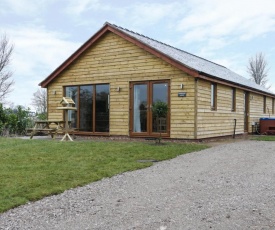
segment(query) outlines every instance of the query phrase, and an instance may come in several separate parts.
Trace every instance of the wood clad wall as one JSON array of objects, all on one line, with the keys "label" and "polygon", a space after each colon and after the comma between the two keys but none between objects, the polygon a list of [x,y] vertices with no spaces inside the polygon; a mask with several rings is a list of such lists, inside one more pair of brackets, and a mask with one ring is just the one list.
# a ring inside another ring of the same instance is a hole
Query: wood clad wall
[{"label": "wood clad wall", "polygon": [[197,122],[198,120],[197,129],[197,139],[219,136],[232,135],[234,130],[234,119],[238,120],[237,121],[236,126],[236,134],[243,133],[244,129],[244,108],[243,91],[236,89],[236,111],[232,112],[231,110],[232,100],[231,87],[225,86],[218,84],[217,87],[217,110],[212,112],[210,103],[211,95],[211,82],[203,80],[198,80],[198,109]]},{"label": "wood clad wall", "polygon": [[[63,95],[63,86],[106,83],[110,83],[110,135],[129,135],[129,82],[134,81],[142,81],[164,79],[169,79],[171,86],[171,127],[170,138],[194,138],[194,79],[176,68],[127,41],[112,33],[108,32],[95,44],[83,54],[51,83],[48,86],[48,119],[62,119],[62,112],[56,109]],[[187,97],[178,97],[178,92],[187,92]],[[184,89],[180,89],[180,84],[184,84]],[[115,91],[120,86],[120,92]],[[51,93],[56,90],[56,94]]]},{"label": "wood clad wall", "polygon": [[[194,125],[195,121],[194,112],[195,111],[194,102],[195,91],[194,86],[194,78],[190,76],[181,72],[176,78],[171,79],[171,132],[170,137],[175,138],[194,139]],[[186,97],[178,97],[178,92],[186,92]],[[184,85],[183,89],[180,89],[180,84]]]},{"label": "wood clad wall", "polygon": [[[244,133],[244,91],[240,89],[236,89],[236,111],[232,112],[231,110],[232,100],[231,87],[218,84],[217,87],[217,110],[212,112],[211,108],[210,103],[211,82],[202,80],[198,80],[198,113],[197,121],[198,119],[197,128],[197,139],[219,136],[228,135],[233,135],[234,125],[234,119],[238,120],[237,121],[236,126],[236,134],[240,134]],[[264,103],[263,95],[258,94],[254,93],[249,93],[249,105],[248,112],[249,116],[248,123],[248,132],[252,132],[252,126],[253,122],[259,122],[259,118],[270,117],[275,117],[272,113],[274,109],[272,110],[272,97],[266,97],[266,113],[262,112],[264,111],[263,107]]]},{"label": "wood clad wall", "polygon": [[271,97],[266,97],[266,113],[264,113],[264,96],[262,95],[257,94],[253,93],[250,93],[250,123],[249,130],[251,133],[252,129],[252,123],[255,122],[259,122],[259,119],[262,118],[266,118],[268,117],[275,118],[274,111],[275,110],[271,107],[273,106]]}]

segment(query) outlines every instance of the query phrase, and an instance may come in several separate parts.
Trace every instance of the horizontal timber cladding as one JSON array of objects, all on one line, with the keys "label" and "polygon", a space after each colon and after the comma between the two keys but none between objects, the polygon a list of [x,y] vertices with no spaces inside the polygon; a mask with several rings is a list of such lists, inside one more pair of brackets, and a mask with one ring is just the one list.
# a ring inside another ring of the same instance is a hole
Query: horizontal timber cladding
[{"label": "horizontal timber cladding", "polygon": [[[235,111],[231,112],[232,104],[232,89],[231,87],[218,84],[217,87],[217,111],[211,111],[210,100],[211,97],[210,92],[211,82],[203,80],[198,80],[198,98],[197,105],[198,103],[197,120],[197,138],[206,138],[210,137],[228,135],[232,135],[234,130],[234,119],[236,119],[236,128],[235,133],[238,134],[244,133],[244,91],[240,89],[236,89],[236,107]],[[272,98],[267,96],[266,99],[266,113],[264,113],[264,102],[263,95],[258,94],[254,93],[249,93],[248,117],[248,132],[252,132],[252,126],[253,122],[259,122],[259,118],[270,117],[275,117],[272,113]]]},{"label": "horizontal timber cladding", "polygon": [[239,134],[244,132],[244,112],[243,108],[244,104],[243,94],[243,90],[236,89],[236,110],[232,112],[232,88],[228,86],[217,84],[217,109],[214,111],[211,110],[211,82],[203,80],[198,80],[198,88],[197,105],[198,109],[197,114],[197,139],[219,136],[232,135],[234,131],[234,123],[236,118],[236,129],[235,133]]},{"label": "horizontal timber cladding", "polygon": [[[130,90],[129,88],[130,82],[139,81],[162,80],[170,80],[170,138],[183,138],[194,139],[194,78],[129,42],[110,32],[101,38],[88,49],[75,61],[69,66],[56,78],[48,85],[48,119],[62,119],[62,111],[56,110],[63,95],[63,86],[109,83],[110,87],[110,135],[129,135],[129,110]],[[185,92],[187,97],[179,97],[178,92]]]},{"label": "horizontal timber cladding", "polygon": [[262,118],[266,118],[268,117],[275,118],[275,116],[273,113],[272,106],[272,98],[268,97],[266,97],[266,113],[264,113],[264,102],[263,95],[256,94],[254,93],[250,93],[250,122],[249,129],[250,133],[252,130],[252,126],[253,122],[259,122],[259,119]]}]

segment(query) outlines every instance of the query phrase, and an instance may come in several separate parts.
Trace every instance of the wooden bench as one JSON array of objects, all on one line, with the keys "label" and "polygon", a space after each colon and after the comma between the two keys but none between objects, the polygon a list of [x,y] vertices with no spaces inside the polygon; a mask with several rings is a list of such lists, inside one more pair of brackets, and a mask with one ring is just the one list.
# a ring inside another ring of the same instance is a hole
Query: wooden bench
[{"label": "wooden bench", "polygon": [[52,138],[54,138],[56,134],[57,129],[53,128],[28,128],[30,129],[26,129],[28,135],[29,131],[30,133],[30,139],[32,139],[34,135],[38,133],[39,132],[50,134]]},{"label": "wooden bench", "polygon": [[55,138],[56,133],[57,135],[57,130],[65,128],[64,127],[64,121],[60,120],[36,120],[33,128],[26,129],[27,134],[29,131],[30,133],[30,139],[32,139],[34,135],[38,133],[39,132],[50,134],[52,138]]}]

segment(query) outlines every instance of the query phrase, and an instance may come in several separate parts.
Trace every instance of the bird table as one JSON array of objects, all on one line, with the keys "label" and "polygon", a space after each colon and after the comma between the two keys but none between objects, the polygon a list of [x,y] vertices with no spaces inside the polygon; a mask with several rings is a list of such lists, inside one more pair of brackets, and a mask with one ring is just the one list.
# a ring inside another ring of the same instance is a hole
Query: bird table
[{"label": "bird table", "polygon": [[62,139],[60,140],[62,141],[66,139],[66,140],[70,139],[68,140],[72,141],[74,140],[70,137],[69,132],[69,131],[73,131],[74,130],[69,128],[68,113],[69,110],[78,110],[74,107],[72,107],[66,106],[68,107],[64,106],[66,107],[57,107],[58,110],[63,110],[64,112],[65,118],[65,122],[64,131],[65,133]]}]

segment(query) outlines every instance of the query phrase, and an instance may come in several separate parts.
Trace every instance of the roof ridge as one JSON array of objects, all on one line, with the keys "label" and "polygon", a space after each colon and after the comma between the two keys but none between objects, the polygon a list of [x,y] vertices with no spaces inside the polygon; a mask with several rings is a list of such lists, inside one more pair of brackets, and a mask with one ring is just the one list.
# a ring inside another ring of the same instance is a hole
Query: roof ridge
[{"label": "roof ridge", "polygon": [[128,32],[136,34],[145,38],[147,38],[151,40],[159,43],[172,48],[180,51],[193,56],[201,59],[214,64],[222,67],[226,69],[229,69],[224,66],[217,63],[213,62],[209,60],[193,54],[178,48],[173,46],[157,40],[142,34],[136,32],[128,29],[126,28],[124,28],[115,24],[112,24],[108,22],[104,23],[110,25],[117,27],[116,28],[128,31]]}]

